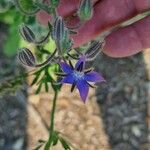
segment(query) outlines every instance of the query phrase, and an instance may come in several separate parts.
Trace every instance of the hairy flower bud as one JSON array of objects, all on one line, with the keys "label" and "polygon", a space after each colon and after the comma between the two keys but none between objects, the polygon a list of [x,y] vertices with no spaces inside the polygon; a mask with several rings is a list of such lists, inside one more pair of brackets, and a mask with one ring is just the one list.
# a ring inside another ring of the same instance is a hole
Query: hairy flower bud
[{"label": "hairy flower bud", "polygon": [[67,29],[65,29],[65,33],[64,38],[62,41],[62,46],[61,44],[63,52],[63,53],[67,53],[66,52],[68,53],[71,49],[73,44],[73,42],[69,37],[69,30]]},{"label": "hairy flower bud", "polygon": [[50,0],[50,2],[51,6],[55,8],[56,7],[59,5],[60,0]]},{"label": "hairy flower bud", "polygon": [[85,54],[91,55],[89,54],[91,54],[95,51],[99,50],[101,46],[101,43],[98,41],[93,41],[90,46],[87,50]]},{"label": "hairy flower bud", "polygon": [[25,25],[22,25],[19,30],[21,35],[24,39],[25,40],[30,43],[36,42],[35,41],[35,36],[31,29]]},{"label": "hairy flower bud", "polygon": [[79,16],[81,20],[85,21],[90,19],[91,18],[93,13],[93,9],[91,0],[81,0],[81,1],[78,12],[78,16]]},{"label": "hairy flower bud", "polygon": [[14,3],[17,8],[18,6],[19,11],[26,15],[30,15],[28,16],[34,15],[40,10],[35,4],[35,0],[13,0],[12,2]]},{"label": "hairy flower bud", "polygon": [[62,18],[63,17],[58,16],[60,17],[57,17],[54,23],[53,29],[52,32],[52,38],[56,41],[58,42],[59,40],[59,42],[62,41],[65,35],[65,27],[64,22]]},{"label": "hairy flower bud", "polygon": [[104,42],[94,41],[90,44],[92,45],[89,47],[85,53],[86,56],[88,60],[92,60],[96,58],[96,57],[101,51],[104,45]]},{"label": "hairy flower bud", "polygon": [[26,66],[33,67],[35,66],[35,58],[31,51],[30,50],[26,48],[22,48],[18,55],[18,58],[21,63]]}]

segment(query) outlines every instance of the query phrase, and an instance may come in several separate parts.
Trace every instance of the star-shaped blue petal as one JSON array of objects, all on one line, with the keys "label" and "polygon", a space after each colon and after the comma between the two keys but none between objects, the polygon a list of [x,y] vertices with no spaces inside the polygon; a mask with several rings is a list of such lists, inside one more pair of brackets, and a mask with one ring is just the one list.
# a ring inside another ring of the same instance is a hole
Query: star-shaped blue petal
[{"label": "star-shaped blue petal", "polygon": [[78,90],[81,98],[83,101],[84,102],[86,101],[88,94],[89,90],[89,86],[91,86],[89,82],[95,83],[98,82],[105,82],[105,79],[98,73],[92,70],[86,71],[84,70],[85,62],[84,58],[80,59],[79,59],[76,64],[74,68],[73,66],[70,61],[70,64],[69,64],[65,62],[61,62],[60,65],[61,68],[64,73],[65,73],[63,79],[62,78],[61,83],[65,83],[73,85],[72,86],[71,91],[73,91],[73,90],[76,86]]}]

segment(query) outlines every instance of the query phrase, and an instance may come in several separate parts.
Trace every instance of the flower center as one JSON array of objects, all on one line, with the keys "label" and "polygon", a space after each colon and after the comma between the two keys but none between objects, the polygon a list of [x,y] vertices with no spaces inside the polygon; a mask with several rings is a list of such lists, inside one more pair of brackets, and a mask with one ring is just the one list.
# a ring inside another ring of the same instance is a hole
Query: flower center
[{"label": "flower center", "polygon": [[76,80],[79,79],[83,79],[84,75],[84,73],[83,72],[75,71],[74,70],[73,74]]}]

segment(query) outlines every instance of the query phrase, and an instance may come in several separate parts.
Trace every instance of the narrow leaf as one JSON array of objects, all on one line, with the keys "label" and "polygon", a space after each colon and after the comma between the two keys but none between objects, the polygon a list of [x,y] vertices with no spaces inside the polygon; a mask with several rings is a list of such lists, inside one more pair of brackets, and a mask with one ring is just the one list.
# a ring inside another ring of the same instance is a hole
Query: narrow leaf
[{"label": "narrow leaf", "polygon": [[42,86],[42,82],[41,82],[38,87],[35,93],[35,94],[39,94],[41,90]]},{"label": "narrow leaf", "polygon": [[59,137],[59,139],[62,145],[65,150],[71,150],[71,149],[68,143],[61,137]]}]

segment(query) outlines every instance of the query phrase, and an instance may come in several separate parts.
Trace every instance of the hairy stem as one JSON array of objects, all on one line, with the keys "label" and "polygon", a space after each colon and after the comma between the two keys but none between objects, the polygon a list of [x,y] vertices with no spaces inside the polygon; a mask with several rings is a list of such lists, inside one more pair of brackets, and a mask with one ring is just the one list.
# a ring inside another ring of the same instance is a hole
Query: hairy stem
[{"label": "hairy stem", "polygon": [[56,102],[58,94],[57,90],[56,92],[55,90],[55,95],[54,95],[52,108],[50,122],[51,120],[50,125],[49,134],[49,138],[45,146],[44,150],[49,150],[52,144],[52,138],[54,130],[54,118],[56,106]]},{"label": "hairy stem", "polygon": [[57,99],[58,93],[59,92],[55,91],[53,102],[52,110],[51,115],[51,119],[50,132],[54,130],[54,118],[56,106],[56,101]]}]

